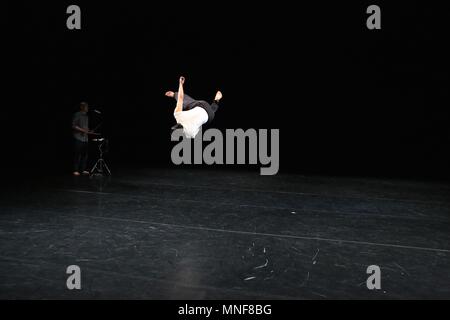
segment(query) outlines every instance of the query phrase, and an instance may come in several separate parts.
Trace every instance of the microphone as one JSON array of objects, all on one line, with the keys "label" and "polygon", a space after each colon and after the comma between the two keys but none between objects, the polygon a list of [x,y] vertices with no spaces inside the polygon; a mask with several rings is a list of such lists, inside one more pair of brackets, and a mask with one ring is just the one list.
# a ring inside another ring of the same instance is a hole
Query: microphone
[{"label": "microphone", "polygon": [[92,111],[98,114],[103,114],[101,112],[95,109]]}]

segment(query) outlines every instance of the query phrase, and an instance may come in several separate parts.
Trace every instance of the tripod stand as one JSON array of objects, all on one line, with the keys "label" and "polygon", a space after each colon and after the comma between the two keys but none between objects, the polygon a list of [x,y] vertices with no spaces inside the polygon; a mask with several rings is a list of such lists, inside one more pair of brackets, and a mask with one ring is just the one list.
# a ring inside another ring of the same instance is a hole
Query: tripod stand
[{"label": "tripod stand", "polygon": [[90,175],[111,175],[111,172],[108,167],[105,160],[103,158],[103,154],[107,152],[108,142],[108,140],[107,140],[103,138],[99,139],[94,139],[92,140],[99,143],[98,147],[99,149],[99,158],[90,172]]}]

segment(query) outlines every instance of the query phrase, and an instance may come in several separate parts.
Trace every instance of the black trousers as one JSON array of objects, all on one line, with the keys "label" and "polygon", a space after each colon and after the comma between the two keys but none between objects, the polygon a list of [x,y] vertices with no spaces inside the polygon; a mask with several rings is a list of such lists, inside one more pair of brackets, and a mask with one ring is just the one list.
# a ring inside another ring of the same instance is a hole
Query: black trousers
[{"label": "black trousers", "polygon": [[87,163],[88,159],[88,153],[89,149],[88,146],[88,142],[83,142],[77,139],[74,139],[74,171],[81,172],[86,170]]},{"label": "black trousers", "polygon": [[[219,108],[218,101],[214,101],[210,104],[205,101],[201,100],[196,100],[186,94],[184,94],[183,105],[183,110],[186,111],[194,108],[198,106],[198,107],[202,107],[208,114],[208,125],[214,119],[215,115],[215,113],[218,109]],[[178,97],[178,92],[175,92],[175,95],[174,97],[177,101]]]}]

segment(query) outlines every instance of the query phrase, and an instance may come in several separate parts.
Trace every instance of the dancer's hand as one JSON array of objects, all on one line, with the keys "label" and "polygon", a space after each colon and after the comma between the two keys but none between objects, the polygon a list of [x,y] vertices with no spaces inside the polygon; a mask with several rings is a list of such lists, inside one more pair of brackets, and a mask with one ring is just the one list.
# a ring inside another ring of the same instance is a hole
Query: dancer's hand
[{"label": "dancer's hand", "polygon": [[165,94],[165,96],[172,98],[176,95],[175,94],[173,91],[167,91]]},{"label": "dancer's hand", "polygon": [[185,81],[185,79],[182,75],[179,80],[181,85],[183,85]]}]

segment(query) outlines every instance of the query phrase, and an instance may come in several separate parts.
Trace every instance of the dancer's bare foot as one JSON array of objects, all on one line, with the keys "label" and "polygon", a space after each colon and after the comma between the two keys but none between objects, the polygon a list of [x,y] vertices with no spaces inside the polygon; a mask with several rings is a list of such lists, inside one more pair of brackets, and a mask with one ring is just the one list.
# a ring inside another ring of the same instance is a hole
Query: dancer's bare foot
[{"label": "dancer's bare foot", "polygon": [[175,94],[173,91],[167,91],[165,94],[165,96],[172,98],[174,98]]},{"label": "dancer's bare foot", "polygon": [[80,176],[80,173],[77,171],[76,171],[72,173],[74,174],[72,175],[76,176]]},{"label": "dancer's bare foot", "polygon": [[185,79],[182,75],[179,80],[182,85],[185,83]]},{"label": "dancer's bare foot", "polygon": [[223,96],[221,92],[222,91],[217,91],[216,95],[214,99],[214,101],[219,101],[221,100]]}]

